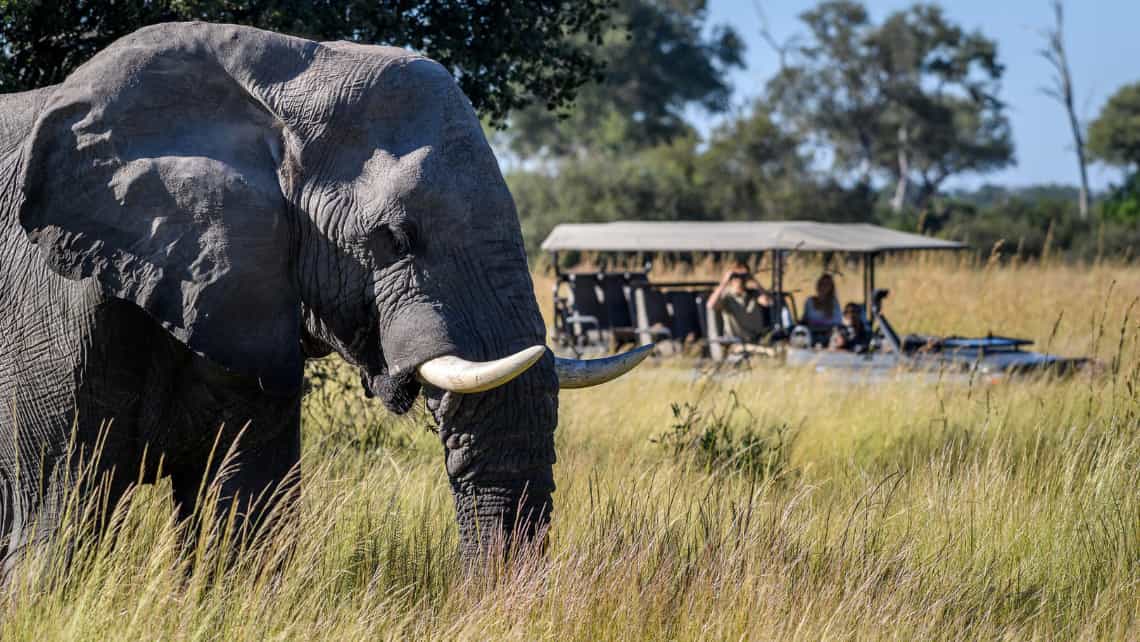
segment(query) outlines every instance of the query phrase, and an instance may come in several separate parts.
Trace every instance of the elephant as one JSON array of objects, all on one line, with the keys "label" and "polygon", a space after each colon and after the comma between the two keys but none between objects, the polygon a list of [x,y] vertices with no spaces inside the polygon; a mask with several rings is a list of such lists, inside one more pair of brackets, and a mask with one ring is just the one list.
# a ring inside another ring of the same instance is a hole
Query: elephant
[{"label": "elephant", "polygon": [[533,541],[548,528],[552,509],[554,444],[559,388],[595,385],[625,373],[645,357],[645,350],[589,361],[560,360],[547,349],[515,206],[473,107],[443,65],[404,49],[339,42],[320,43],[242,26],[201,23],[169,23],[142,28],[102,50],[57,86],[0,97],[0,498],[6,561],[58,528],[63,497],[76,489],[81,461],[93,466],[111,503],[135,483],[169,477],[174,499],[185,515],[194,512],[201,483],[216,473],[211,453],[233,450],[232,468],[219,482],[218,503],[256,521],[270,503],[255,500],[298,488],[304,361],[335,352],[359,370],[365,394],[403,414],[422,396],[438,427],[464,559],[486,553],[489,532]]}]

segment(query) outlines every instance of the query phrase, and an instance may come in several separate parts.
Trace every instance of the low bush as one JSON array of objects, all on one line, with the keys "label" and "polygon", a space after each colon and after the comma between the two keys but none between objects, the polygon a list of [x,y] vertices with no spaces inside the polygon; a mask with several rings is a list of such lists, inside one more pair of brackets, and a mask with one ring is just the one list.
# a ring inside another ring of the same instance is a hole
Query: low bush
[{"label": "low bush", "polygon": [[703,407],[700,402],[671,403],[671,410],[673,420],[669,430],[652,440],[676,458],[691,458],[696,465],[709,471],[738,471],[759,479],[776,479],[789,474],[789,452],[795,439],[795,431],[785,423],[764,424],[741,403],[734,389],[727,393],[727,401],[719,408],[714,404]]}]

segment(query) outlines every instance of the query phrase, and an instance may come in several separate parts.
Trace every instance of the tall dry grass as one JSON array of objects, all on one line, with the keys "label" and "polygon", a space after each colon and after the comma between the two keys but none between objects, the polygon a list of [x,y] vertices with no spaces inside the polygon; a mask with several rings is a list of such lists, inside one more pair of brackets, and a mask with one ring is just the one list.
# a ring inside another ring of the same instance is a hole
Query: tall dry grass
[{"label": "tall dry grass", "polygon": [[[946,639],[1136,639],[1140,634],[1140,411],[1137,314],[1127,307],[1140,290],[1140,269],[1118,266],[1076,267],[1023,265],[1009,268],[917,263],[886,265],[880,279],[895,290],[891,302],[896,324],[931,331],[984,332],[988,327],[1043,340],[1051,334],[1059,352],[1092,352],[1119,365],[1098,377],[988,385],[902,380],[886,385],[857,385],[808,372],[764,367],[733,376],[701,379],[685,363],[661,362],[599,389],[567,392],[561,396],[555,515],[548,552],[465,572],[455,555],[456,536],[439,443],[422,412],[393,419],[362,398],[351,374],[329,361],[314,369],[317,390],[306,399],[304,491],[294,520],[282,520],[268,540],[243,550],[216,520],[203,520],[206,537],[183,538],[163,488],[143,488],[113,516],[110,534],[98,539],[74,526],[75,539],[37,551],[20,567],[3,597],[0,639],[12,640],[79,639],[833,639],[837,638]],[[955,296],[984,286],[990,305]],[[764,466],[742,465],[752,448],[764,448]],[[911,309],[929,301],[945,311]]]}]

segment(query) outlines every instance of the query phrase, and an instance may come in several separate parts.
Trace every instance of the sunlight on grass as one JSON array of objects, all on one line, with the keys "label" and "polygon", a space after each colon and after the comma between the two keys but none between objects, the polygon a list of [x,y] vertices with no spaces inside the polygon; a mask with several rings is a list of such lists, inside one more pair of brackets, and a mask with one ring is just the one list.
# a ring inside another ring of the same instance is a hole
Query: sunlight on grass
[{"label": "sunlight on grass", "polygon": [[[265,542],[242,546],[238,526],[207,518],[197,523],[205,535],[186,538],[163,486],[142,488],[110,518],[110,534],[97,539],[77,517],[59,542],[35,551],[18,569],[4,597],[1,639],[567,639],[1076,638],[1129,639],[1140,631],[1140,499],[1135,488],[1140,465],[1140,370],[1136,309],[1128,310],[1140,290],[1140,269],[1107,265],[1083,269],[1061,266],[977,267],[944,261],[886,265],[880,272],[896,325],[919,331],[975,333],[990,330],[1047,341],[1062,354],[1094,353],[1107,364],[1102,376],[989,384],[906,380],[866,386],[766,364],[737,376],[702,378],[685,362],[652,362],[611,385],[561,394],[554,521],[547,555],[466,571],[456,557],[457,535],[439,441],[422,409],[397,419],[363,397],[356,377],[335,359],[312,364],[305,413],[303,494],[294,515],[281,517]],[[841,294],[859,279],[854,271],[839,282]],[[538,278],[539,299],[548,298],[549,281]]]}]

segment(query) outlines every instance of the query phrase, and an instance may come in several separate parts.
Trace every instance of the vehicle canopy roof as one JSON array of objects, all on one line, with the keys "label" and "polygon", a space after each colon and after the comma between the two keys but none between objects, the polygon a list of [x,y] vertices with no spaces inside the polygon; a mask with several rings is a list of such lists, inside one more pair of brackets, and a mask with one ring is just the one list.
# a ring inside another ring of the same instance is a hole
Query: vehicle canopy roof
[{"label": "vehicle canopy roof", "polygon": [[546,251],[674,252],[758,252],[775,250],[819,252],[871,253],[918,250],[952,250],[967,249],[965,244],[890,229],[866,223],[825,223],[806,221],[709,222],[705,221],[680,221],[660,222],[638,221],[618,221],[598,224],[561,224],[556,226],[540,247]]}]

